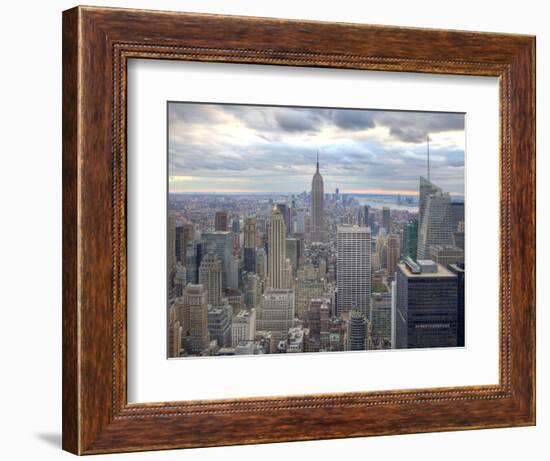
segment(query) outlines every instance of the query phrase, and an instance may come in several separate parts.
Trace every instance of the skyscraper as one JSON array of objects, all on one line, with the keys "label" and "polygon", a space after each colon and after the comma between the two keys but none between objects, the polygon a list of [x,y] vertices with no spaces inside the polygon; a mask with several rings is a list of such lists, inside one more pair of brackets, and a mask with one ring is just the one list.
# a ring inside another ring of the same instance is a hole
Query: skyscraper
[{"label": "skyscraper", "polygon": [[256,253],[256,272],[259,278],[262,282],[266,279],[267,275],[267,256],[264,248],[259,248]]},{"label": "skyscraper", "polygon": [[184,316],[187,320],[187,323],[184,323],[184,342],[186,350],[191,354],[198,355],[206,349],[209,345],[208,318],[207,292],[202,285],[196,285],[188,284],[183,293],[183,309],[185,312]]},{"label": "skyscraper", "polygon": [[242,269],[241,260],[237,258],[232,258],[230,261],[227,280],[228,289],[237,290],[239,289],[240,281],[242,273]]},{"label": "skyscraper", "polygon": [[253,341],[255,336],[256,328],[256,309],[242,310],[233,315],[232,324],[232,346],[235,347],[242,341]]},{"label": "skyscraper", "polygon": [[394,278],[397,263],[399,259],[400,253],[400,238],[398,234],[390,234],[387,239],[387,273],[390,278]]},{"label": "skyscraper", "polygon": [[376,240],[376,248],[375,246],[379,267],[379,268],[383,269],[387,269],[387,237],[384,233],[380,233]]},{"label": "skyscraper", "polygon": [[296,313],[297,317],[303,320],[307,319],[308,311],[310,304],[312,298],[320,298],[324,292],[324,281],[320,278],[318,269],[313,266],[308,264],[298,270],[297,274],[296,289]]},{"label": "skyscraper", "polygon": [[194,239],[194,225],[191,223],[183,223],[185,224],[177,223],[175,230],[175,245],[176,257],[177,261],[184,263],[186,261],[186,257],[187,243]]},{"label": "skyscraper", "polygon": [[297,234],[303,235],[305,232],[305,212],[303,209],[299,209],[295,211],[294,228],[294,233]]},{"label": "skyscraper", "polygon": [[257,234],[256,217],[250,217],[245,220],[244,235],[244,247],[243,254],[244,270],[247,272],[256,272],[256,248],[257,244],[256,239]]},{"label": "skyscraper", "polygon": [[365,226],[369,226],[370,209],[369,205],[364,205],[363,207],[362,218],[363,218],[361,224]]},{"label": "skyscraper", "polygon": [[408,258],[397,266],[396,289],[396,348],[452,347],[457,346],[457,276],[444,267],[429,260],[420,260],[415,262]]},{"label": "skyscraper", "polygon": [[255,215],[250,217],[246,218],[245,222],[244,231],[244,248],[257,248],[257,221]]},{"label": "skyscraper", "polygon": [[203,242],[199,241],[192,241],[187,242],[186,249],[186,267],[187,283],[197,284],[198,282],[199,269],[202,258],[203,246],[204,246]]},{"label": "skyscraper", "polygon": [[217,232],[204,233],[203,236],[206,246],[206,252],[215,254],[221,262],[222,270],[222,288],[224,291],[227,287],[227,276],[232,253],[232,236],[231,232],[225,231],[215,231]]},{"label": "skyscraper", "polygon": [[291,220],[290,209],[286,203],[277,203],[275,206],[280,212],[283,218],[285,224],[285,228],[286,234],[289,234],[291,230]]},{"label": "skyscraper", "polygon": [[349,317],[348,330],[349,350],[354,351],[360,351],[366,349],[367,341],[367,321],[362,313],[356,310],[352,310]]},{"label": "skyscraper", "polygon": [[389,234],[391,231],[391,219],[390,208],[386,207],[382,207],[382,224],[386,231],[386,234]]},{"label": "skyscraper", "polygon": [[442,193],[442,190],[437,186],[428,180],[423,177],[420,177],[419,188],[419,232],[422,225],[422,223],[429,196],[438,193]]},{"label": "skyscraper", "polygon": [[462,348],[465,344],[465,268],[464,263],[450,264],[448,268],[451,272],[457,275],[457,346]]},{"label": "skyscraper", "polygon": [[221,211],[216,211],[215,216],[215,231],[220,231],[224,232],[228,230],[227,228],[228,224],[228,212],[225,210],[219,210]]},{"label": "skyscraper", "polygon": [[176,223],[175,232],[175,253],[177,262],[185,262],[185,247],[183,227],[182,223]]},{"label": "skyscraper", "polygon": [[414,219],[405,224],[403,235],[403,249],[402,253],[404,257],[409,257],[416,261],[417,257],[418,233],[418,220]]},{"label": "skyscraper", "polygon": [[173,295],[176,297],[181,297],[183,290],[187,283],[187,267],[182,264],[178,262],[176,265],[174,276],[174,288]]},{"label": "skyscraper", "polygon": [[256,274],[251,273],[247,273],[245,277],[244,290],[245,290],[244,297],[244,302],[247,309],[251,309],[257,307],[259,303],[260,299],[261,291],[261,282],[259,276]]},{"label": "skyscraper", "polygon": [[463,250],[465,249],[465,239],[464,226],[464,222],[459,222],[458,227],[459,230],[453,232],[453,237],[454,245],[459,248]]},{"label": "skyscraper", "polygon": [[292,290],[282,289],[267,289],[262,297],[260,307],[257,313],[257,330],[270,332],[275,340],[286,339],[289,329],[292,325],[295,307],[294,300],[294,294]]},{"label": "skyscraper", "polygon": [[312,212],[311,227],[311,242],[325,242],[324,229],[324,191],[323,178],[319,170],[319,158],[317,153],[316,171],[312,179],[311,198],[311,208]]},{"label": "skyscraper", "polygon": [[451,245],[432,245],[430,248],[430,259],[446,268],[451,264],[464,263],[464,250],[455,246]]},{"label": "skyscraper", "polygon": [[207,302],[212,306],[221,306],[222,286],[222,272],[221,263],[217,256],[212,253],[209,253],[203,257],[199,270],[199,283],[203,286],[207,293]]},{"label": "skyscraper", "polygon": [[286,264],[286,242],[285,238],[286,232],[284,219],[278,208],[273,208],[268,235],[268,287],[273,288],[287,288],[287,281],[285,276]]},{"label": "skyscraper", "polygon": [[392,340],[392,334],[391,330],[392,322],[392,295],[390,291],[389,293],[373,293],[369,318],[371,322],[371,334],[374,347],[378,349],[386,349],[391,348]]},{"label": "skyscraper", "polygon": [[208,329],[211,341],[216,340],[219,347],[231,347],[232,345],[232,306],[226,303],[224,305],[216,307],[208,307]]},{"label": "skyscraper", "polygon": [[167,228],[168,226],[167,233],[168,246],[167,253],[167,267],[169,278],[171,278],[176,264],[177,259],[176,254],[176,220],[174,216],[168,216]]},{"label": "skyscraper", "polygon": [[295,274],[298,268],[300,256],[300,242],[295,238],[286,238],[286,252],[287,256],[290,261],[292,266],[293,274]]},{"label": "skyscraper", "polygon": [[430,247],[433,245],[453,245],[453,238],[451,218],[451,200],[449,194],[439,191],[427,197],[420,228],[417,255],[418,259],[430,259]]},{"label": "skyscraper", "polygon": [[458,231],[458,224],[465,219],[464,210],[464,202],[451,202],[451,212],[452,228],[453,232]]},{"label": "skyscraper", "polygon": [[353,310],[357,310],[366,316],[369,312],[370,306],[371,284],[371,235],[369,227],[349,226],[338,226],[337,231],[337,279],[338,299],[337,308],[339,314]]}]

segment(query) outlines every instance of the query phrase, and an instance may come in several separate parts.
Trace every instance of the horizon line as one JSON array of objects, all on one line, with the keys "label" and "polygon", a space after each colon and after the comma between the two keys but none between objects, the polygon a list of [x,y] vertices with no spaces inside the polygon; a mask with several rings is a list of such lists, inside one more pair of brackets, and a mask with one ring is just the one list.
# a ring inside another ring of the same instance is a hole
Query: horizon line
[{"label": "horizon line", "polygon": [[[305,192],[309,192],[307,190],[297,191],[267,191],[245,190],[223,190],[221,191],[205,190],[185,191],[179,190],[169,190],[168,194],[202,194],[200,195],[209,194],[215,195],[228,194],[248,194],[252,195],[265,194],[286,194],[299,195]],[[404,195],[419,196],[419,191],[384,191],[374,190],[356,191],[358,190],[350,191],[343,191],[339,190],[339,195],[384,195],[391,196]],[[448,192],[452,196],[463,196],[466,194],[459,192]],[[324,192],[325,195],[334,195],[336,192]]]}]

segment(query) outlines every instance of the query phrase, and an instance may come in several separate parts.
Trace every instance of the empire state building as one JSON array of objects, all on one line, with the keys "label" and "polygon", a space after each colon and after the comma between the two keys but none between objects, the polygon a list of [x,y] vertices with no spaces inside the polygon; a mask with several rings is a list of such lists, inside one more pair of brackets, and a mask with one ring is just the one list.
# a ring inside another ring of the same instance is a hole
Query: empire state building
[{"label": "empire state building", "polygon": [[312,178],[311,201],[312,218],[311,227],[311,242],[325,242],[324,227],[324,191],[323,178],[319,171],[319,157],[317,152],[316,171]]}]

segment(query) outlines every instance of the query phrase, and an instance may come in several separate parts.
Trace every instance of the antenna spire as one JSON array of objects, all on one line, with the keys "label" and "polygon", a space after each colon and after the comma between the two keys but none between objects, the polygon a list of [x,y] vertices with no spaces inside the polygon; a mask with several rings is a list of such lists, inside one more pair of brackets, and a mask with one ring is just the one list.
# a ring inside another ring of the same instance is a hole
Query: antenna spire
[{"label": "antenna spire", "polygon": [[430,135],[428,135],[430,134],[426,135],[426,141],[428,153],[428,181],[430,181]]},{"label": "antenna spire", "polygon": [[319,172],[319,152],[317,149],[317,155],[316,170],[318,174]]}]

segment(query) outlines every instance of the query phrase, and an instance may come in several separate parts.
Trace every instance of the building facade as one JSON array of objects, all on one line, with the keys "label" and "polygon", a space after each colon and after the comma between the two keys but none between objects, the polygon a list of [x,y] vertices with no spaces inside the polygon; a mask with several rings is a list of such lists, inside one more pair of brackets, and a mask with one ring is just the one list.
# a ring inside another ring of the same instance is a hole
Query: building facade
[{"label": "building facade", "polygon": [[183,334],[183,341],[187,352],[194,355],[199,355],[207,349],[210,341],[208,327],[208,313],[207,292],[201,284],[196,285],[188,284],[183,292],[182,309],[184,310],[183,317],[185,320],[183,324],[184,329]]},{"label": "building facade", "polygon": [[387,239],[387,273],[390,278],[393,279],[395,275],[396,267],[400,257],[401,252],[400,249],[400,236],[396,234],[390,234]]},{"label": "building facade", "polygon": [[242,341],[254,341],[256,330],[256,309],[245,310],[243,309],[233,315],[232,324],[232,344],[234,348]]},{"label": "building facade", "polygon": [[268,235],[268,288],[287,288],[286,263],[286,230],[283,216],[277,208],[273,208]]},{"label": "building facade", "polygon": [[316,171],[312,179],[311,194],[311,242],[325,242],[324,212],[324,187],[323,178],[319,170],[319,159],[317,155]]},{"label": "building facade", "polygon": [[407,258],[404,262],[398,264],[396,283],[396,348],[407,348],[454,347],[458,344],[457,330],[458,322],[457,305],[458,301],[457,276],[442,266],[428,260],[420,260],[415,262]]},{"label": "building facade", "polygon": [[203,238],[206,248],[206,252],[215,254],[221,262],[222,270],[222,288],[224,291],[227,287],[227,277],[232,254],[232,233],[228,231],[215,231],[217,232],[204,233]]},{"label": "building facade", "polygon": [[225,210],[220,210],[215,213],[215,223],[214,230],[217,231],[224,232],[228,230],[228,212]]},{"label": "building facade", "polygon": [[337,310],[339,314],[353,310],[357,310],[366,316],[370,309],[371,283],[371,237],[370,228],[357,226],[338,226],[337,231],[337,285],[338,295]]},{"label": "building facade", "polygon": [[203,257],[199,270],[199,284],[203,286],[207,294],[207,301],[210,306],[220,306],[222,297],[222,268],[221,263],[217,256],[213,253],[209,253]]},{"label": "building facade", "polygon": [[464,250],[453,245],[432,245],[430,248],[430,259],[437,263],[443,265],[441,266],[447,267],[452,264],[464,263]]},{"label": "building facade", "polygon": [[292,290],[282,289],[278,289],[268,288],[262,296],[260,307],[257,313],[256,327],[257,331],[263,331],[270,332],[275,341],[286,340],[289,328],[292,326],[295,311],[294,294]]},{"label": "building facade", "polygon": [[451,199],[449,193],[443,193],[439,191],[427,197],[426,203],[420,226],[417,256],[418,259],[430,259],[430,247],[434,245],[453,245],[453,237],[451,217]]}]

